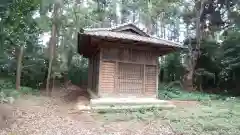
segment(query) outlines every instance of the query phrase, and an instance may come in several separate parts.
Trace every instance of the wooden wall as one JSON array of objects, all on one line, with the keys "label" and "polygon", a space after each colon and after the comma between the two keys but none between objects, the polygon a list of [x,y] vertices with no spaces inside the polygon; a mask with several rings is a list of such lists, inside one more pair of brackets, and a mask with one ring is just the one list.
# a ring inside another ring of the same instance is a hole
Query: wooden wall
[{"label": "wooden wall", "polygon": [[144,64],[153,65],[157,65],[156,59],[157,57],[157,53],[149,52],[151,51],[141,50],[134,49],[118,48],[103,48],[102,51],[102,59],[106,61],[107,60],[114,61],[118,61],[127,63]]},{"label": "wooden wall", "polygon": [[133,49],[127,48],[129,49],[123,48],[101,48],[100,59],[99,94],[99,96],[103,97],[112,96],[130,96],[143,97],[141,96],[148,97],[156,97],[157,93],[158,73],[158,64],[157,57],[158,59],[158,54],[150,51]]}]

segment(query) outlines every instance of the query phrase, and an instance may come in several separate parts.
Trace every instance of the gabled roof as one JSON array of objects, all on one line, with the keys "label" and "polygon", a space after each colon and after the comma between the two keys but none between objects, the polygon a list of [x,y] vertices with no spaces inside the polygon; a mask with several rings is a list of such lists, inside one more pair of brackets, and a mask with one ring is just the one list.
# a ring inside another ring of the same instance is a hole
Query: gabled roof
[{"label": "gabled roof", "polygon": [[119,26],[108,28],[101,28],[87,29],[83,29],[83,32],[79,33],[78,36],[78,41],[79,53],[84,55],[87,52],[91,51],[92,47],[89,45],[91,40],[93,39],[101,41],[110,41],[119,42],[123,41],[129,43],[131,46],[131,43],[142,45],[168,49],[172,50],[184,48],[180,43],[173,42],[168,40],[157,38],[152,37],[131,23],[126,23],[128,24],[117,25]]},{"label": "gabled roof", "polygon": [[135,25],[132,23],[126,23],[112,27],[108,28],[98,28],[86,29],[82,29],[86,32],[90,32],[99,31],[106,31],[119,32],[130,31],[137,34],[141,36],[150,37],[150,35],[149,35],[140,29]]}]

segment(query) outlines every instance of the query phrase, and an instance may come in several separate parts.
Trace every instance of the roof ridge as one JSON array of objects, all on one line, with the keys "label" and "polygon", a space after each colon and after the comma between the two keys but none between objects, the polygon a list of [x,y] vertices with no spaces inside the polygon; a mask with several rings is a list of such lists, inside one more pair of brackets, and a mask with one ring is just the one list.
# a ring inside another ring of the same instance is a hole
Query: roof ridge
[{"label": "roof ridge", "polygon": [[134,23],[130,22],[126,23],[119,24],[109,27],[95,28],[86,28],[83,30],[89,31],[94,30],[92,31],[97,30],[110,30],[118,28],[123,26],[132,25],[136,27],[137,27]]},{"label": "roof ridge", "polygon": [[119,32],[123,30],[125,28],[123,27],[129,28],[129,27],[139,34],[139,35],[147,37],[153,37],[142,30],[136,25],[132,22],[127,22],[129,23],[125,23],[117,25],[112,27],[98,28],[87,28],[82,30],[87,32],[100,31],[113,31],[117,32],[115,31]]}]

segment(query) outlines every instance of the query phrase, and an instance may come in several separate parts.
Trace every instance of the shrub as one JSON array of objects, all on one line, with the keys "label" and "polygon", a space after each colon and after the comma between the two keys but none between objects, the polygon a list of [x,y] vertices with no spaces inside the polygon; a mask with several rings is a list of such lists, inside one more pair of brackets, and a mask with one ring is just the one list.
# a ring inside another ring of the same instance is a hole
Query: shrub
[{"label": "shrub", "polygon": [[20,92],[22,94],[31,94],[35,95],[39,94],[39,91],[36,89],[35,89],[28,87],[21,87]]},{"label": "shrub", "polygon": [[0,102],[3,103],[12,103],[14,100],[15,99],[22,95],[29,94],[35,94],[35,95],[39,93],[39,91],[35,89],[33,89],[29,87],[21,87],[21,89],[17,91],[14,87],[15,87],[15,85],[12,81],[1,79],[0,82]]}]

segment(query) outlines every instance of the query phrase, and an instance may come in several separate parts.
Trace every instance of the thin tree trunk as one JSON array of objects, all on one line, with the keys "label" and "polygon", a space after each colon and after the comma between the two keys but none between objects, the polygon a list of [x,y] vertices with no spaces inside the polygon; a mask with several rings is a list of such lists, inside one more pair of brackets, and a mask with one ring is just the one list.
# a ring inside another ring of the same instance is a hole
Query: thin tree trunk
[{"label": "thin tree trunk", "polygon": [[194,89],[193,84],[193,74],[194,70],[192,69],[190,69],[187,73],[186,77],[184,81],[184,88],[189,91],[192,91]]},{"label": "thin tree trunk", "polygon": [[117,25],[121,24],[121,8],[122,10],[121,5],[121,1],[119,0],[114,1],[116,2],[115,5],[116,10],[115,8],[116,14],[116,23]]},{"label": "thin tree trunk", "polygon": [[134,8],[132,15],[133,13],[132,18],[132,22],[135,23],[136,21],[136,10]]},{"label": "thin tree trunk", "polygon": [[17,69],[16,76],[16,90],[19,90],[21,85],[21,79],[22,65],[23,54],[24,46],[21,46],[18,53]]},{"label": "thin tree trunk", "polygon": [[[197,10],[196,17],[197,15],[196,22],[196,33],[197,45],[196,47],[197,51],[200,49],[202,37],[201,21],[201,15],[203,14],[204,6],[204,0],[200,0],[199,3],[196,3],[199,4],[199,8],[198,10],[198,4],[196,8],[197,8]],[[197,57],[199,57],[199,53],[198,52]]]},{"label": "thin tree trunk", "polygon": [[147,33],[151,35],[152,33],[152,22],[153,24],[152,19],[152,5],[151,0],[148,0],[148,4],[147,7],[148,5],[148,10],[149,16],[147,20]]},{"label": "thin tree trunk", "polygon": [[193,57],[192,59],[193,55],[192,50],[193,50],[192,48],[192,44],[191,39],[192,41],[189,31],[189,24],[186,25],[187,39],[189,40],[188,49],[188,58],[186,60],[187,65],[186,70],[187,70],[183,78],[183,85],[185,90],[192,91],[193,89],[193,71],[194,73],[193,64]]},{"label": "thin tree trunk", "polygon": [[59,6],[59,4],[57,3],[54,4],[53,18],[52,25],[51,36],[49,46],[49,60],[48,73],[46,87],[47,95],[50,96],[51,90],[50,91],[51,87],[50,89],[50,83],[52,75],[51,76],[52,72],[52,68],[54,59],[54,52],[56,47],[57,39],[57,18]]},{"label": "thin tree trunk", "polygon": [[105,25],[105,7],[102,7],[101,2],[101,0],[97,0],[97,4],[98,18],[100,22],[101,22],[100,27],[104,27]]},{"label": "thin tree trunk", "polygon": [[122,24],[127,22],[127,15],[126,14],[127,10],[125,6],[127,5],[125,5],[126,1],[127,0],[121,0],[120,8],[121,14],[121,24]]},{"label": "thin tree trunk", "polygon": [[50,50],[49,54],[50,54],[49,58],[48,73],[47,77],[46,90],[48,97],[50,94],[50,88],[51,74],[52,69],[53,57],[53,49],[52,45],[51,41],[52,43],[52,38],[49,40],[51,40],[49,46],[49,50]]},{"label": "thin tree trunk", "polygon": [[55,75],[52,80],[52,90],[50,96],[52,93],[55,89]]},{"label": "thin tree trunk", "polygon": [[204,77],[200,76],[199,87],[199,89],[202,93],[203,91],[203,87],[202,89],[203,83],[203,78]]}]

